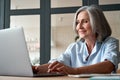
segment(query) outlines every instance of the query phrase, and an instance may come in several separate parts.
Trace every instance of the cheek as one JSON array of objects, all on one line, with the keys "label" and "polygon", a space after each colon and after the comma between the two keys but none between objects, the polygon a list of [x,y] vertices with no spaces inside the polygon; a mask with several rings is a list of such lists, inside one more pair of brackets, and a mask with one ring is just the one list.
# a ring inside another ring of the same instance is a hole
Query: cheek
[{"label": "cheek", "polygon": [[87,30],[92,31],[92,28],[90,24],[87,24],[83,27]]}]

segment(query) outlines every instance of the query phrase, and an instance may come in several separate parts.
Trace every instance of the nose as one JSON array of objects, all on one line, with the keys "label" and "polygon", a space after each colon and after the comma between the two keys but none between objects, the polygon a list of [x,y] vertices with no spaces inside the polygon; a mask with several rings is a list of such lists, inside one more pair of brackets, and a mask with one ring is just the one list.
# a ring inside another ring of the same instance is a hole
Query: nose
[{"label": "nose", "polygon": [[79,23],[75,26],[78,26],[75,28],[79,29],[82,29],[83,27],[82,23]]}]

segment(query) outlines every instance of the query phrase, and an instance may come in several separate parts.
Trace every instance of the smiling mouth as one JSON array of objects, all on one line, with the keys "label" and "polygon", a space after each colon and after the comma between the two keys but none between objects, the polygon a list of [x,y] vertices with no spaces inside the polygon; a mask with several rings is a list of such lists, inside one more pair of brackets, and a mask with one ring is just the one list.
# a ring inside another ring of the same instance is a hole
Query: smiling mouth
[{"label": "smiling mouth", "polygon": [[82,34],[86,32],[87,31],[77,31]]}]

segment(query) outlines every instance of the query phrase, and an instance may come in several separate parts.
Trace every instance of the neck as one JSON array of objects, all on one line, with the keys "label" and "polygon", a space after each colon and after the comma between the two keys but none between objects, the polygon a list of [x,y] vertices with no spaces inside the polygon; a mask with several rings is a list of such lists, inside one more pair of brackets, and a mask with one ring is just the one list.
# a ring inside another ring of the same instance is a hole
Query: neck
[{"label": "neck", "polygon": [[95,45],[96,39],[97,38],[90,38],[85,40],[89,54],[91,53]]}]

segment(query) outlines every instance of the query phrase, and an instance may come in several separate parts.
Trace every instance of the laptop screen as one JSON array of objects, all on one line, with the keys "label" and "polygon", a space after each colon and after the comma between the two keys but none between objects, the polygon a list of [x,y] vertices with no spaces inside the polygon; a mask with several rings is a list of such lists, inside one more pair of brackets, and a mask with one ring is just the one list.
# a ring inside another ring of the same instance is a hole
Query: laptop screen
[{"label": "laptop screen", "polygon": [[26,43],[24,35],[24,32],[22,27],[13,27],[15,28],[11,28],[0,30],[0,75],[6,75],[21,76],[33,76],[33,74],[30,61],[28,52]]}]

